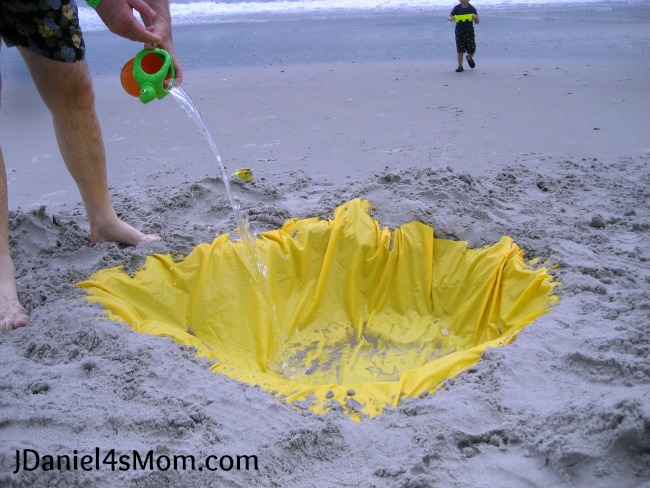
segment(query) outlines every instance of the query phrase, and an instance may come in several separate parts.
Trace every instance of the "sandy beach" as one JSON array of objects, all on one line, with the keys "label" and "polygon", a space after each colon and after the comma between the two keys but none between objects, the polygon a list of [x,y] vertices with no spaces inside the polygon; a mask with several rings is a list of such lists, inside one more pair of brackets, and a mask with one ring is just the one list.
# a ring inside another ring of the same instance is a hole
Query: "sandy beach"
[{"label": "sandy beach", "polygon": [[[330,217],[337,206],[358,196],[373,203],[372,217],[393,229],[415,219],[433,227],[437,236],[483,246],[510,235],[526,254],[557,265],[559,305],[524,330],[511,345],[486,351],[479,362],[433,394],[405,401],[375,418],[355,423],[338,410],[322,416],[275,398],[258,388],[209,371],[207,362],[170,339],[140,334],[110,319],[74,285],[100,269],[121,265],[135,271],[151,253],[186,255],[196,246],[234,229],[235,224],[216,162],[198,129],[171,97],[145,106],[122,91],[117,73],[139,47],[104,32],[89,32],[86,40],[109,163],[109,176],[115,207],[123,218],[144,231],[161,233],[162,241],[130,249],[107,243],[89,245],[84,209],[57,150],[49,116],[15,51],[2,46],[0,59],[3,74],[0,141],[7,166],[10,201],[10,235],[20,298],[32,316],[29,327],[0,335],[0,486],[428,487],[650,487],[650,192],[650,113],[649,84],[650,8],[637,6],[633,9],[540,9],[485,12],[477,32],[477,68],[456,74],[452,28],[442,15],[403,15],[178,27],[174,35],[186,69],[184,88],[200,111],[228,169],[253,167],[253,183],[234,182],[235,192],[255,232],[277,229],[289,218]],[[15,471],[16,452],[26,448],[45,454],[144,453],[258,457],[259,470],[115,470]]]}]

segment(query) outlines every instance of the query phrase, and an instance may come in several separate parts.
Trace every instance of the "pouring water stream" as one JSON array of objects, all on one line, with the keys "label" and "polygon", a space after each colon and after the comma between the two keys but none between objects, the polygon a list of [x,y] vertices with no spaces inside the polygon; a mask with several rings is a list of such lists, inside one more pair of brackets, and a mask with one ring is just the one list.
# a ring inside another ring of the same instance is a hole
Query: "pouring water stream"
[{"label": "pouring water stream", "polygon": [[[251,232],[249,223],[242,213],[241,206],[233,189],[227,172],[216,145],[202,118],[198,109],[184,90],[178,84],[170,87],[169,92],[188,115],[193,119],[208,143],[219,166],[220,172],[239,231],[241,239],[250,262],[250,267],[265,302],[272,321],[272,330],[276,336],[276,343],[280,342],[280,334],[275,307],[268,292],[268,275],[267,268],[259,260],[256,243],[256,235]],[[260,357],[260,366],[266,371],[270,356],[274,353],[269,346],[270,338],[266,338],[266,344],[262,349],[265,353],[265,357]]]}]

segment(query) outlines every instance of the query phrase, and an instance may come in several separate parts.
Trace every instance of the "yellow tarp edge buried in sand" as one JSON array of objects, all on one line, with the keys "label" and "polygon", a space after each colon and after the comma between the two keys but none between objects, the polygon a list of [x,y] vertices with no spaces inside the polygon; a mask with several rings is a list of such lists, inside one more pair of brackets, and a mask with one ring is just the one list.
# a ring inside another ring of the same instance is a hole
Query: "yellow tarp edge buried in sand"
[{"label": "yellow tarp edge buried in sand", "polygon": [[504,345],[558,300],[552,291],[557,284],[545,268],[534,268],[524,260],[523,253],[510,237],[503,237],[497,244],[470,250],[466,243],[435,238],[433,228],[415,221],[390,231],[369,216],[370,202],[356,198],[338,207],[332,220],[308,219],[287,221],[281,229],[263,233],[257,240],[258,259],[268,269],[266,288],[275,310],[270,311],[250,267],[250,261],[241,241],[231,242],[229,234],[221,235],[210,244],[199,245],[184,260],[177,262],[169,255],[151,255],[133,277],[118,268],[102,270],[78,285],[89,292],[88,301],[102,303],[112,319],[125,321],[137,332],[172,337],[175,341],[196,348],[197,355],[214,361],[212,370],[259,387],[290,403],[299,402],[320,414],[338,405],[354,419],[379,415],[386,406],[396,406],[403,397],[415,397],[438,388],[446,380],[477,362],[484,349]]}]

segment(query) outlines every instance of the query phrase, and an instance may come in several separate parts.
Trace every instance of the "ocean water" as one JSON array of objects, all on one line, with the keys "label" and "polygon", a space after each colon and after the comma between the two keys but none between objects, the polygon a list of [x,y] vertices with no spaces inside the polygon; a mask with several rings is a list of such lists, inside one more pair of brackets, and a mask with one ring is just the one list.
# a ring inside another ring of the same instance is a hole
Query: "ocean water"
[{"label": "ocean water", "polygon": [[[446,13],[458,2],[453,0],[255,0],[246,1],[228,0],[215,1],[207,0],[169,0],[174,25],[182,25],[239,22],[260,22],[300,18],[343,17],[378,15],[396,13],[411,14],[421,12],[437,12]],[[472,2],[478,10],[511,9],[525,9],[549,7],[586,8],[609,10],[621,5],[644,4],[646,0],[481,0]],[[93,10],[85,5],[85,2],[79,2],[81,24],[84,30],[102,30],[106,28]]]}]

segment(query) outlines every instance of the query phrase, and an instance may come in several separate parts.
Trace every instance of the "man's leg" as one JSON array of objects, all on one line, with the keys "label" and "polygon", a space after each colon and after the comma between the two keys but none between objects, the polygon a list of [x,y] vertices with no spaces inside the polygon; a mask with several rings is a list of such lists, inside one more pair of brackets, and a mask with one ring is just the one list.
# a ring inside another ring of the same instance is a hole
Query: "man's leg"
[{"label": "man's leg", "polygon": [[[8,200],[6,172],[2,150],[0,149],[0,330],[10,330],[28,325],[28,317],[18,300],[16,288],[15,275],[15,267],[10,255],[9,247],[8,214]],[[0,75],[0,94],[2,84]]]},{"label": "man's leg", "polygon": [[113,209],[108,187],[104,146],[100,128],[94,105],[94,95],[91,77],[85,61],[69,62],[53,61],[23,48],[19,48],[42,98],[52,114],[55,132],[61,153],[67,167],[77,184],[88,216],[91,242],[96,243],[104,240],[133,245],[159,239],[158,235],[146,235],[120,220]]},{"label": "man's leg", "polygon": [[8,206],[7,183],[4,161],[2,152],[0,147],[0,330],[10,330],[28,325],[28,317],[18,300],[16,289],[15,274],[15,267],[10,255],[8,238]]}]

